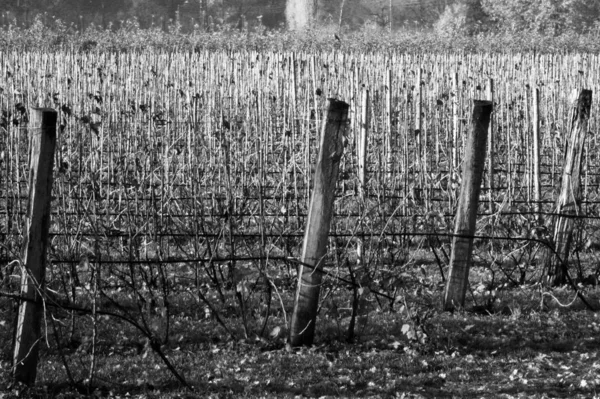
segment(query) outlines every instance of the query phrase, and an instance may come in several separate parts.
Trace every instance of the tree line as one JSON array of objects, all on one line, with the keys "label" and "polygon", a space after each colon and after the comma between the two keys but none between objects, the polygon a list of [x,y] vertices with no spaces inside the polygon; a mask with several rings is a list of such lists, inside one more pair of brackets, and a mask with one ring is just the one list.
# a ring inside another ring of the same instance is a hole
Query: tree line
[{"label": "tree line", "polygon": [[135,19],[142,28],[168,26],[176,23],[183,31],[196,29],[209,30],[225,26],[242,29],[248,27],[280,28],[284,27],[299,28],[314,25],[336,25],[341,28],[354,29],[369,27],[382,27],[394,30],[405,28],[432,28],[445,35],[464,34],[468,35],[493,31],[512,32],[532,31],[554,35],[570,31],[582,32],[600,27],[600,2],[593,0],[507,0],[500,2],[493,0],[286,0],[48,0],[5,0],[0,16],[1,25],[13,24],[28,27],[37,19],[41,19],[47,26],[58,20],[77,29],[83,30],[92,25],[106,29],[118,27],[123,21]]},{"label": "tree line", "polygon": [[83,31],[91,25],[105,29],[118,28],[123,21],[134,20],[143,28],[156,27],[166,28],[174,24],[184,31],[218,29],[224,27],[243,29],[249,27],[281,28],[285,27],[298,28],[317,25],[332,25],[351,30],[378,27],[392,30],[407,29],[434,29],[442,34],[461,34],[471,35],[483,32],[497,31],[514,33],[526,31],[534,31],[546,34],[555,35],[570,31],[582,32],[599,28],[600,4],[597,0],[506,0],[501,2],[493,0],[243,0],[5,0],[0,11],[0,24],[5,26],[11,24],[23,27],[31,26],[37,18],[49,27],[55,20]]}]

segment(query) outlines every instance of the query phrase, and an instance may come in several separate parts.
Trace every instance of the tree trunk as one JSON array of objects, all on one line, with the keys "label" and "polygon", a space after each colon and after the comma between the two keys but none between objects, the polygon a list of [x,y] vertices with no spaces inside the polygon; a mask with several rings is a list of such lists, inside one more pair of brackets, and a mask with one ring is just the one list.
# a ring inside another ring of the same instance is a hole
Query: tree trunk
[{"label": "tree trunk", "polygon": [[207,31],[208,29],[208,19],[207,21],[208,13],[208,9],[207,0],[199,0],[200,4],[200,16],[199,14],[200,20],[200,26],[202,31]]},{"label": "tree trunk", "polygon": [[347,0],[342,0],[342,2],[340,8],[339,21],[338,25],[338,29],[341,30],[342,27],[343,15],[345,5],[345,1]]},{"label": "tree trunk", "polygon": [[313,20],[315,9],[315,5],[313,0],[287,0],[286,11],[286,19],[289,30],[302,30],[310,27]]}]

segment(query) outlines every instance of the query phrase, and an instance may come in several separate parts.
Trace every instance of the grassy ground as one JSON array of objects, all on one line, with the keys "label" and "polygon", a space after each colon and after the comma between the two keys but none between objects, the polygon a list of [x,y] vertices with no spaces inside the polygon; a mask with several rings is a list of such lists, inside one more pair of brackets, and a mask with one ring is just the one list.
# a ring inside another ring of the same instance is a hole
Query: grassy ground
[{"label": "grassy ground", "polygon": [[[312,348],[291,349],[285,343],[286,332],[283,309],[273,309],[264,337],[258,337],[262,323],[260,302],[253,304],[259,311],[249,313],[249,333],[246,338],[235,310],[220,309],[223,322],[231,329],[234,338],[201,307],[185,300],[174,301],[168,342],[161,346],[161,350],[194,390],[184,388],[136,329],[109,316],[98,316],[94,380],[89,384],[92,347],[90,315],[77,317],[74,335],[67,336],[69,317],[65,311],[55,312],[56,331],[46,319],[48,329],[39,364],[37,386],[29,389],[9,384],[10,345],[3,345],[0,397],[111,397],[170,398],[307,397],[512,398],[595,397],[600,389],[600,319],[597,314],[585,309],[569,288],[543,293],[537,285],[501,291],[485,307],[480,305],[490,296],[475,289],[470,295],[468,309],[454,314],[439,312],[442,283],[426,288],[404,287],[392,310],[376,301],[373,293],[365,295],[353,344],[346,341],[349,318],[343,293],[329,295],[324,302],[319,316],[317,341]],[[4,302],[0,335],[5,343],[10,342],[9,304]],[[588,286],[585,294],[592,305],[599,308],[600,290]],[[165,328],[158,318],[148,318],[150,328],[163,333]],[[65,360],[71,375],[71,382],[65,370]]]}]

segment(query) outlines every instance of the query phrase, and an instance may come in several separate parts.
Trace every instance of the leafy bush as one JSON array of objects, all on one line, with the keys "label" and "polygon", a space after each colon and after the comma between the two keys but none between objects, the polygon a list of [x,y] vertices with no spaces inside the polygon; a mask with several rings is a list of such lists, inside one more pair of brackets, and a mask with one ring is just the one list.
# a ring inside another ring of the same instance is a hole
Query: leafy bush
[{"label": "leafy bush", "polygon": [[482,11],[479,2],[475,2],[461,2],[447,6],[444,12],[434,26],[435,31],[440,35],[445,37],[464,36],[471,36],[482,31],[483,27],[482,23],[486,16]]},{"label": "leafy bush", "polygon": [[600,14],[600,3],[596,1],[584,0],[507,0],[504,1],[482,0],[483,9],[497,24],[498,29],[515,34],[526,32],[533,32],[547,35],[558,36],[570,31],[581,33],[588,32],[592,29]]}]

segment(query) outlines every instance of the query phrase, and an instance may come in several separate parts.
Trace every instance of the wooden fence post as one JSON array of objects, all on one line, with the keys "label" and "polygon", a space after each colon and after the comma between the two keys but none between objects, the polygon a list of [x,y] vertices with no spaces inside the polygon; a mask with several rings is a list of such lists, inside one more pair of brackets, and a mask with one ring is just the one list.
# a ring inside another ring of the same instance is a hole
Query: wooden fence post
[{"label": "wooden fence post", "polygon": [[537,221],[540,226],[543,222],[541,212],[541,194],[540,171],[540,139],[539,135],[540,127],[539,111],[540,99],[540,92],[539,88],[535,87],[533,89],[533,133],[532,137],[533,143],[533,190],[535,206],[535,210],[537,214]]},{"label": "wooden fence post", "polygon": [[[357,149],[358,161],[358,172],[359,188],[358,193],[361,215],[365,208],[366,188],[365,190],[367,167],[367,151],[368,135],[369,113],[369,91],[364,89],[361,96],[361,102],[360,125],[358,145]],[[358,239],[357,246],[357,263],[362,266],[364,265],[364,240],[362,236]],[[362,217],[361,219],[361,225],[363,224]],[[360,229],[361,233],[363,232],[363,228]]]},{"label": "wooden fence post", "polygon": [[385,122],[386,126],[384,143],[385,142],[385,174],[389,179],[393,175],[392,171],[393,165],[393,146],[392,123],[392,116],[393,112],[392,107],[392,72],[389,68],[386,75],[386,85],[385,102],[386,106],[385,117]]},{"label": "wooden fence post", "polygon": [[359,189],[359,195],[361,199],[364,199],[365,187],[367,168],[367,153],[369,113],[369,92],[366,88],[362,93],[361,100],[360,128],[359,132],[358,149],[357,153],[358,157],[358,167]]},{"label": "wooden fence post", "polygon": [[458,73],[455,73],[453,77],[452,83],[453,91],[454,95],[452,99],[452,121],[453,126],[452,131],[453,135],[452,140],[452,158],[450,176],[452,178],[454,178],[454,171],[458,166],[458,150],[460,137],[459,110],[459,78]]},{"label": "wooden fence post", "polygon": [[349,105],[342,101],[331,99],[321,135],[321,140],[315,173],[314,182],[302,252],[301,261],[298,271],[298,283],[290,326],[289,342],[292,346],[311,345],[314,338],[315,326],[322,274],[323,262],[326,255],[326,248],[333,209],[339,165],[343,154],[344,138],[348,116]]},{"label": "wooden fence post", "polygon": [[450,310],[463,306],[468,282],[468,275],[472,258],[473,236],[475,232],[477,211],[485,162],[488,130],[493,104],[489,101],[475,100],[470,131],[466,142],[465,157],[463,164],[462,181],[455,219],[455,225],[450,262],[450,270],[444,296],[444,310]]},{"label": "wooden fence post", "polygon": [[423,100],[421,81],[422,81],[422,69],[419,63],[419,65],[416,77],[415,90],[415,110],[414,108],[415,116],[415,132],[417,143],[417,160],[419,161],[420,165],[419,173],[422,175],[425,163],[424,156],[423,147],[426,143],[423,142],[423,117],[422,119],[423,106],[422,102]]},{"label": "wooden fence post", "polygon": [[546,285],[560,285],[566,282],[568,267],[568,257],[573,234],[574,217],[579,213],[580,189],[580,177],[583,149],[588,128],[592,99],[592,90],[581,90],[575,106],[570,134],[566,141],[564,169],[562,174],[560,194],[557,199],[555,208],[553,240],[554,249],[546,248],[543,260],[544,269],[546,274],[545,279]]},{"label": "wooden fence post", "polygon": [[52,185],[52,174],[56,141],[56,131],[57,111],[47,108],[31,108],[30,112],[29,133],[31,145],[30,174],[30,187],[28,211],[26,222],[23,255],[24,267],[21,286],[21,296],[25,299],[20,304],[16,329],[14,355],[14,380],[29,385],[35,384],[43,308],[40,292],[44,285],[46,261],[46,252],[50,221],[50,209]]},{"label": "wooden fence post", "polygon": [[[494,212],[494,206],[493,195],[495,187],[494,178],[495,159],[494,149],[495,145],[494,143],[493,122],[493,118],[490,118],[488,133],[488,172],[489,206],[489,212],[492,213]],[[494,103],[494,80],[491,78],[488,79],[487,94],[487,98],[490,102]]]}]

